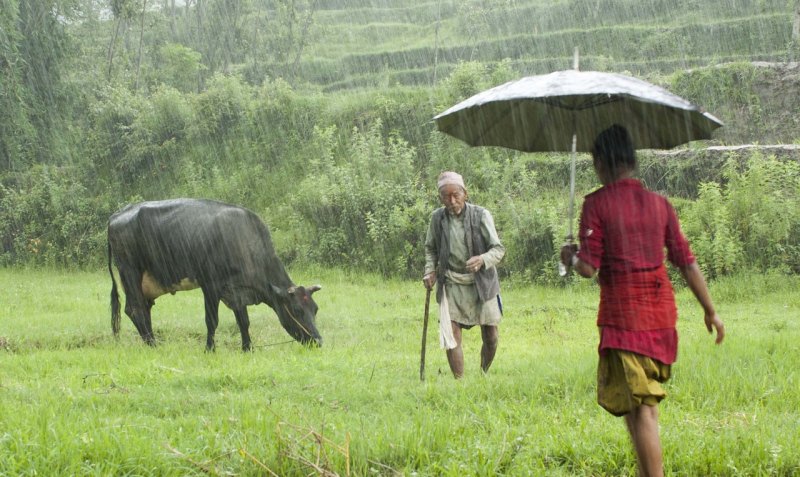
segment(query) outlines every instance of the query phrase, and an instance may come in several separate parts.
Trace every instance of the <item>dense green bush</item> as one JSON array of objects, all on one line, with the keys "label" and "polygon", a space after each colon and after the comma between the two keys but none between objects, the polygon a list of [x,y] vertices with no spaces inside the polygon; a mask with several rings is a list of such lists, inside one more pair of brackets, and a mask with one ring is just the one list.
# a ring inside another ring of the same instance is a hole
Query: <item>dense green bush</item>
[{"label": "dense green bush", "polygon": [[725,198],[719,184],[713,182],[701,184],[699,198],[691,207],[684,222],[683,228],[690,240],[694,252],[702,268],[707,276],[712,277],[729,273],[735,271],[737,267],[743,265],[743,254],[742,245],[738,240],[738,231],[734,228],[728,202]]},{"label": "dense green bush", "polygon": [[[556,253],[566,233],[568,156],[526,154],[495,148],[471,148],[433,129],[430,116],[474,92],[505,80],[511,69],[501,64],[492,69],[477,63],[463,63],[435,89],[427,92],[403,91],[350,94],[334,98],[300,92],[281,80],[268,81],[255,90],[234,77],[216,77],[207,93],[185,95],[165,86],[148,97],[134,95],[121,88],[106,88],[96,93],[85,147],[90,154],[89,169],[41,167],[16,175],[1,188],[2,264],[95,265],[103,256],[105,220],[120,204],[133,200],[188,196],[213,198],[247,206],[261,214],[272,229],[280,254],[287,259],[328,266],[375,270],[385,275],[416,276],[422,268],[424,235],[432,210],[439,206],[433,188],[436,175],[445,168],[461,172],[467,181],[471,200],[490,209],[508,251],[500,271],[541,282],[556,282]],[[712,277],[748,268],[794,272],[800,271],[800,216],[798,163],[755,154],[751,158],[733,157],[723,167],[711,166],[698,150],[696,160],[674,160],[643,156],[641,173],[648,185],[675,198],[684,228],[705,271]],[[598,185],[586,158],[578,157],[578,213],[582,195]],[[100,179],[86,179],[99,172]]]},{"label": "dense green bush", "polygon": [[125,153],[120,157],[119,168],[124,176],[132,180],[148,180],[172,167],[182,152],[180,142],[188,138],[190,126],[197,123],[190,105],[185,97],[175,89],[168,87],[159,88],[147,101],[141,102],[129,130],[130,134]]},{"label": "dense green bush", "polygon": [[757,152],[750,157],[746,167],[741,167],[736,161],[730,161],[726,171],[728,181],[726,193],[731,213],[733,227],[741,233],[738,238],[743,247],[746,263],[763,271],[770,269],[785,271],[797,271],[800,267],[800,237],[797,232],[800,221],[800,163],[789,161],[779,161],[773,157]]},{"label": "dense green bush", "polygon": [[156,55],[155,66],[153,70],[153,77],[150,81],[156,84],[170,85],[182,92],[196,92],[199,86],[200,73],[206,69],[201,60],[202,54],[180,44],[168,43],[159,47]]},{"label": "dense green bush", "polygon": [[194,139],[207,141],[224,139],[226,135],[236,132],[243,124],[246,119],[247,109],[252,96],[251,86],[244,82],[240,77],[217,74],[210,79],[206,90],[197,96],[195,105],[196,121],[194,125]]},{"label": "dense green bush", "polygon": [[773,270],[796,273],[800,266],[800,238],[797,233],[800,216],[800,166],[797,162],[783,161],[755,152],[744,167],[732,157],[728,162],[724,171],[727,181],[724,185],[714,182],[701,184],[699,198],[686,208],[683,218],[683,226],[703,269],[711,276],[728,274],[742,268],[755,269],[760,271]]},{"label": "dense green bush", "polygon": [[419,250],[431,208],[429,199],[413,166],[415,151],[407,142],[395,136],[384,137],[379,119],[366,130],[355,130],[341,157],[334,157],[336,128],[317,129],[315,140],[318,153],[311,161],[315,173],[302,181],[290,202],[302,225],[304,242],[297,244],[301,255],[312,261],[331,265],[369,269],[386,275],[405,274],[421,269]]},{"label": "dense green bush", "polygon": [[247,137],[265,163],[272,165],[280,163],[282,158],[293,151],[302,150],[306,142],[310,141],[321,111],[326,103],[325,99],[319,95],[298,93],[289,83],[281,79],[265,81],[257,91],[251,101],[248,113]]},{"label": "dense green bush", "polygon": [[32,99],[23,84],[26,64],[15,60],[19,52],[19,45],[25,35],[18,30],[17,5],[4,3],[0,17],[0,63],[2,70],[0,77],[0,178],[4,171],[20,170],[29,166],[35,156],[34,146],[37,136],[37,131],[29,116]]},{"label": "dense green bush", "polygon": [[751,63],[739,62],[719,68],[706,68],[690,71],[679,71],[670,77],[670,90],[707,109],[722,118],[735,118],[739,116],[747,119],[726,125],[720,133],[729,137],[758,137],[757,131],[764,128],[763,104],[760,97],[756,94],[755,87],[762,73]]},{"label": "dense green bush", "polygon": [[107,202],[108,198],[102,197],[93,198],[88,195],[85,187],[73,177],[70,171],[52,167],[34,167],[18,180],[18,188],[12,189],[0,185],[0,265],[18,265],[22,264],[53,267],[98,266],[104,256],[106,237],[106,219],[116,206]]},{"label": "dense green bush", "polygon": [[133,137],[134,125],[140,111],[146,103],[144,99],[133,94],[125,87],[106,87],[97,92],[89,110],[89,131],[87,131],[87,150],[91,160],[102,171],[118,180],[127,181],[126,175],[130,169],[126,164],[126,158],[133,145]]}]

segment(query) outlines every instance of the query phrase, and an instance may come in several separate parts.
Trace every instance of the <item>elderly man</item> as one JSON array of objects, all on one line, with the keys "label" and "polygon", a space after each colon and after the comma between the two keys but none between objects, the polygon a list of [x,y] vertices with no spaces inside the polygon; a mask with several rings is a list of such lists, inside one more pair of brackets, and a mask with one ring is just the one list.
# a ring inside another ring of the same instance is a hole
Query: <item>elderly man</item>
[{"label": "elderly man", "polygon": [[449,366],[455,378],[462,378],[464,371],[464,362],[462,346],[462,329],[468,329],[480,324],[483,345],[481,351],[481,369],[486,373],[493,361],[498,345],[498,327],[502,314],[499,293],[500,289],[496,266],[504,256],[505,250],[499,239],[492,217],[488,210],[467,202],[468,196],[462,176],[454,172],[447,171],[440,174],[437,183],[440,201],[444,205],[433,212],[427,233],[425,246],[426,256],[423,284],[429,290],[436,284],[436,298],[440,306],[440,342],[446,350]]}]

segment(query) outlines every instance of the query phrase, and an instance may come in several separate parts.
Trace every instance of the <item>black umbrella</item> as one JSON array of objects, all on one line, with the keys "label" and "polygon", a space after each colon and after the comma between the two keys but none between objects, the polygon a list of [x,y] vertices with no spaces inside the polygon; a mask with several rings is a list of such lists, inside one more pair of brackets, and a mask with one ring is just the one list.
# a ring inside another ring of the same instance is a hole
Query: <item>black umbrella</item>
[{"label": "black umbrella", "polygon": [[575,155],[576,151],[589,152],[597,135],[612,125],[619,124],[627,128],[636,149],[668,149],[690,141],[710,138],[712,131],[723,125],[721,121],[682,98],[650,83],[626,75],[590,71],[584,72],[575,69],[528,77],[506,83],[477,94],[434,117],[438,130],[462,140],[472,146],[499,146],[526,152],[573,151],[570,180],[569,241],[572,236],[574,197]]},{"label": "black umbrella", "polygon": [[577,136],[575,151],[589,152],[597,134],[616,123],[627,129],[637,149],[668,149],[690,141],[711,138],[711,132],[723,124],[716,118],[701,110],[686,100],[650,83],[626,75],[589,71],[566,70],[543,75],[527,77],[501,85],[477,94],[454,106],[434,118],[439,130],[460,139],[473,146],[500,146],[526,152],[571,151],[573,136]]}]

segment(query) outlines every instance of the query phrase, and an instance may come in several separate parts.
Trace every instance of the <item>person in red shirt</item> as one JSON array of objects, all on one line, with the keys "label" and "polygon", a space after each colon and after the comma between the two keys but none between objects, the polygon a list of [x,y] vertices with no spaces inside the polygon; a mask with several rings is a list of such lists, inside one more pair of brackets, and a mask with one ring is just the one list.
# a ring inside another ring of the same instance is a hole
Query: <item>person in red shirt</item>
[{"label": "person in red shirt", "polygon": [[561,248],[561,261],[583,277],[591,278],[597,273],[601,292],[597,323],[600,331],[597,402],[610,413],[624,418],[636,452],[641,476],[663,476],[663,461],[658,428],[658,404],[666,395],[660,384],[669,379],[672,363],[676,360],[678,338],[676,329],[677,313],[672,286],[665,265],[665,256],[680,272],[704,311],[706,328],[711,333],[716,330],[716,344],[723,342],[726,330],[715,310],[703,275],[680,228],[674,209],[665,197],[647,190],[633,176],[637,166],[634,148],[626,129],[617,124],[597,135],[592,152],[594,170],[603,186],[585,197],[579,227],[580,251],[574,243]]}]

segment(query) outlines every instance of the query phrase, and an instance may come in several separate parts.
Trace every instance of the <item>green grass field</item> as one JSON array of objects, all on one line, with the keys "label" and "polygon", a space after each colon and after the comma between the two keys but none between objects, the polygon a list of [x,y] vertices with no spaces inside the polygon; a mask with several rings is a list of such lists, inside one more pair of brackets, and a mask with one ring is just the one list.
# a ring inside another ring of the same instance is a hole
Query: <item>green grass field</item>
[{"label": "green grass field", "polygon": [[[306,349],[290,340],[267,305],[250,308],[254,352],[243,353],[232,312],[221,311],[216,353],[204,353],[205,329],[199,290],[160,298],[153,310],[153,325],[160,343],[155,349],[144,346],[126,316],[118,342],[111,335],[109,303],[110,283],[106,273],[0,269],[0,475],[341,475],[491,476],[496,475],[635,475],[635,460],[622,422],[595,405],[596,329],[594,323],[598,291],[587,280],[558,290],[504,281],[505,313],[498,356],[489,375],[479,373],[480,332],[465,332],[466,378],[453,381],[437,339],[434,310],[431,314],[425,382],[420,382],[419,371],[424,292],[420,283],[320,270],[293,272],[296,283],[324,285],[315,297],[319,305],[318,327],[326,342],[321,349]],[[667,474],[683,476],[736,475],[800,475],[800,344],[800,281],[796,278],[751,275],[712,284],[712,291],[729,336],[718,348],[702,325],[702,314],[687,289],[678,291],[681,347],[660,419]]]}]

